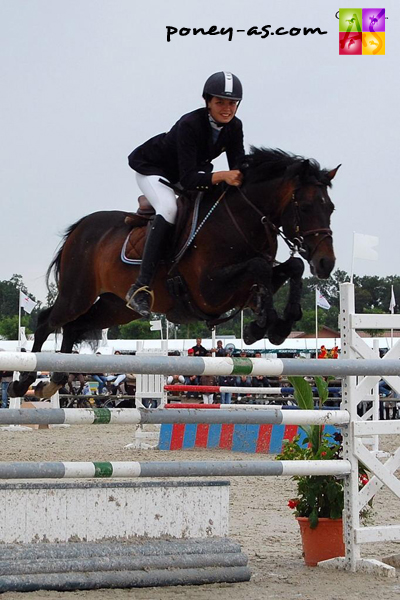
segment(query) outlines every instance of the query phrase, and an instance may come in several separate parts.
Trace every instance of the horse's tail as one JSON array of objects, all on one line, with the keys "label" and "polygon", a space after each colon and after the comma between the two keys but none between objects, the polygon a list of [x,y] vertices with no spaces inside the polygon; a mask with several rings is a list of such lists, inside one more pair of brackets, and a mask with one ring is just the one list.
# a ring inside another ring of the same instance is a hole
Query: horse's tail
[{"label": "horse's tail", "polygon": [[86,217],[82,217],[82,218],[70,226],[69,226],[64,235],[60,243],[61,245],[55,256],[53,260],[49,266],[46,273],[46,286],[49,291],[49,281],[52,271],[54,271],[54,276],[57,287],[59,282],[60,269],[62,254],[66,243],[69,237]]}]

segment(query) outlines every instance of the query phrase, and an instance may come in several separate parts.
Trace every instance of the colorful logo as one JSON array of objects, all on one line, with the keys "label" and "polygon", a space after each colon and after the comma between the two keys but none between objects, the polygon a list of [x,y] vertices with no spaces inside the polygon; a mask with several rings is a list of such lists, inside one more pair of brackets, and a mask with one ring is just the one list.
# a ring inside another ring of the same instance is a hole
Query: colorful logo
[{"label": "colorful logo", "polygon": [[339,55],[385,55],[385,8],[359,8],[353,9],[351,8],[339,9]]}]

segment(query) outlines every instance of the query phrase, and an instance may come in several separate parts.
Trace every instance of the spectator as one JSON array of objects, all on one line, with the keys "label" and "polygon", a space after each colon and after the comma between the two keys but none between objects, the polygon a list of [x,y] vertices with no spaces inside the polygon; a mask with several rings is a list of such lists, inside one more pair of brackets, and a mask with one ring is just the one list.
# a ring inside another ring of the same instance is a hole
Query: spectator
[{"label": "spectator", "polygon": [[222,341],[220,340],[217,341],[217,346],[216,348],[211,350],[211,352],[215,352],[215,356],[220,357],[225,357],[227,354],[226,350],[223,348]]},{"label": "spectator", "polygon": [[327,357],[327,350],[325,346],[323,345],[321,345],[320,352],[318,354],[318,359],[326,359]]},{"label": "spectator", "polygon": [[207,355],[209,353],[208,352],[201,344],[202,340],[201,338],[197,338],[196,341],[196,345],[192,347],[193,352],[194,356],[198,356],[203,357]]},{"label": "spectator", "polygon": [[127,373],[126,375],[125,386],[125,390],[128,395],[135,395],[136,389],[136,375],[132,373]]},{"label": "spectator", "polygon": [[[96,382],[98,383],[98,388],[97,392],[99,396],[104,394],[104,388],[106,388],[106,392],[108,395],[107,384],[107,377],[103,374],[91,374],[91,379]],[[101,355],[101,353],[96,351],[96,355]]]},{"label": "spectator", "polygon": [[[74,380],[78,380],[80,386],[77,392],[76,393],[78,395],[82,394],[85,386],[86,381],[85,380],[85,374],[81,373],[70,373],[69,375],[67,385],[68,383],[69,392],[71,395],[75,395],[75,391],[73,384]],[[75,354],[79,354],[76,350],[71,353]]]},{"label": "spectator", "polygon": [[[118,374],[114,374],[107,377],[107,381],[111,381],[112,382],[111,387],[111,394],[115,394],[119,393],[124,394],[126,389],[122,388],[122,385],[126,379],[126,374],[120,374],[116,373]],[[121,351],[116,351],[115,350],[114,355],[121,355]]]},{"label": "spectator", "polygon": [[242,375],[243,376],[238,376],[236,379],[236,387],[252,387],[252,379],[250,376]]},{"label": "spectator", "polygon": [[[267,387],[271,387],[270,383],[267,377],[265,376],[260,375],[252,377],[251,382],[252,387],[258,387],[262,388]],[[262,357],[261,352],[255,352],[254,358],[260,358]]]},{"label": "spectator", "polygon": [[[220,386],[233,387],[235,384],[235,380],[233,377],[229,376],[220,376],[218,379],[218,385]],[[220,394],[221,400],[221,404],[231,404],[232,393],[230,392],[221,392]]]},{"label": "spectator", "polygon": [[184,385],[185,383],[185,378],[181,375],[174,375],[172,376],[168,376],[167,380],[167,384],[170,385]]},{"label": "spectator", "polygon": [[8,388],[9,384],[13,381],[13,372],[11,371],[0,371],[1,386],[2,400],[1,408],[8,408]]},{"label": "spectator", "polygon": [[[194,376],[186,376],[185,378],[185,382],[183,382],[187,385],[191,385],[195,386],[199,385],[199,380],[198,376],[192,375]],[[186,394],[187,399],[192,398],[198,399],[198,393],[196,392],[190,392],[189,390]],[[195,349],[191,348],[188,351],[188,356],[194,356],[194,350]]]},{"label": "spectator", "polygon": [[[205,386],[216,386],[217,384],[217,380],[215,376],[211,375],[204,375],[200,377],[200,385]],[[206,404],[211,404],[213,403],[214,393],[210,392],[206,392],[202,394],[203,398],[203,403]],[[207,356],[211,356],[210,352],[205,355]]]},{"label": "spectator", "polygon": [[[247,387],[251,388],[252,386],[252,378],[248,376],[242,375],[244,376],[237,377],[236,380],[236,387]],[[249,394],[244,393],[242,392],[238,392],[237,398],[240,402],[242,395],[250,395],[251,392],[249,388]]]},{"label": "spectator", "polygon": [[260,375],[252,377],[251,382],[252,387],[264,388],[265,387],[271,387],[268,378],[265,376]]}]

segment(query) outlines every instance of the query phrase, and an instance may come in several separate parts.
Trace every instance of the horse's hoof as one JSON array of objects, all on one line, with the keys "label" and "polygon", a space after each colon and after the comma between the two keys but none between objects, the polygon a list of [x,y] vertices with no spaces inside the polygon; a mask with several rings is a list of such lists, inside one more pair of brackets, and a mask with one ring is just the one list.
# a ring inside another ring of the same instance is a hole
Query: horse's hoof
[{"label": "horse's hoof", "polygon": [[249,324],[245,326],[244,331],[243,338],[246,345],[250,345],[263,338],[265,333],[266,329],[265,327],[259,327],[255,321],[254,321]]},{"label": "horse's hoof", "polygon": [[37,373],[35,372],[29,372],[22,375],[19,380],[14,381],[9,384],[8,389],[8,395],[13,398],[17,397],[23,397],[26,393],[31,385],[36,379]]},{"label": "horse's hoof", "polygon": [[282,344],[287,338],[290,335],[292,327],[290,322],[287,322],[279,318],[268,330],[268,338],[271,343],[278,346]]},{"label": "horse's hoof", "polygon": [[14,381],[10,383],[7,390],[8,394],[8,396],[12,398],[19,397],[24,394],[20,394],[19,388],[18,387],[19,383],[18,381]]},{"label": "horse's hoof", "polygon": [[284,316],[285,320],[291,321],[293,322],[297,322],[302,319],[303,313],[301,307],[301,305],[297,303],[293,303],[295,304],[291,304],[287,305],[284,311]]},{"label": "horse's hoof", "polygon": [[68,373],[62,372],[56,372],[52,374],[50,382],[60,386],[60,387],[64,386],[67,383],[68,379]]}]

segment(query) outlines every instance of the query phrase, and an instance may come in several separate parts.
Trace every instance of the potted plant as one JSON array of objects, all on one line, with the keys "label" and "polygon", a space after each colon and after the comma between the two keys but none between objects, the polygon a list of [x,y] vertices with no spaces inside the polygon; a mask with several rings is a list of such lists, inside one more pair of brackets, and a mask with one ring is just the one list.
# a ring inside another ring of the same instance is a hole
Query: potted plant
[{"label": "potted plant", "polygon": [[[297,496],[288,501],[289,508],[293,509],[299,524],[302,538],[304,559],[307,566],[316,566],[318,562],[339,556],[344,556],[345,552],[343,537],[342,513],[344,506],[344,477],[330,476],[294,476],[293,480],[297,482]],[[300,444],[300,436],[296,436],[292,441],[286,441],[282,452],[276,459],[283,460],[337,460],[342,458],[341,436],[338,432],[332,436],[323,432],[324,427],[319,425],[301,426],[306,436]],[[294,395],[300,410],[314,410],[314,399],[311,384],[301,377],[290,377],[289,380],[294,389]],[[315,384],[317,388],[319,397],[318,403],[321,410],[328,397],[328,381],[320,377],[315,377]],[[360,469],[359,484],[362,488],[368,481],[368,476],[364,469]],[[368,511],[368,506],[361,516],[366,518]]]}]

